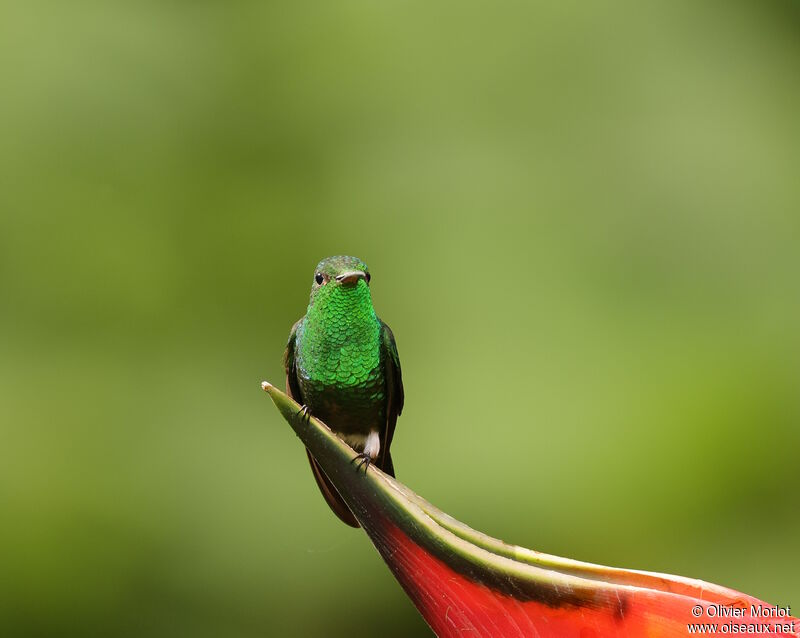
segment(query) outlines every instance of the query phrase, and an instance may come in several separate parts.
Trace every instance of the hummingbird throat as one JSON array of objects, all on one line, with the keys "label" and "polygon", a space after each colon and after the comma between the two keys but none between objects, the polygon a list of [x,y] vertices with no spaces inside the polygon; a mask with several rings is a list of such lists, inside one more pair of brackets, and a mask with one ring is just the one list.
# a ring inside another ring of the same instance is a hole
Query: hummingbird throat
[{"label": "hummingbird throat", "polygon": [[300,368],[310,379],[328,386],[349,387],[365,385],[370,387],[380,369],[380,323],[373,309],[369,288],[365,281],[361,280],[354,286],[328,284],[317,290],[309,305],[306,317],[301,328],[303,333],[299,355]]}]

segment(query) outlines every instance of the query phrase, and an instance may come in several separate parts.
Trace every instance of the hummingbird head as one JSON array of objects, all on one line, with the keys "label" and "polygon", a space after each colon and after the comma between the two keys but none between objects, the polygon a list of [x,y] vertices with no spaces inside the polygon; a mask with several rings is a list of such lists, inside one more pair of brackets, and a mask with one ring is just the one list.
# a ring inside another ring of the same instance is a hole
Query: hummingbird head
[{"label": "hummingbird head", "polygon": [[367,265],[358,258],[350,256],[333,256],[322,260],[316,267],[312,284],[310,304],[314,304],[317,301],[343,295],[370,299],[369,284],[371,277]]}]

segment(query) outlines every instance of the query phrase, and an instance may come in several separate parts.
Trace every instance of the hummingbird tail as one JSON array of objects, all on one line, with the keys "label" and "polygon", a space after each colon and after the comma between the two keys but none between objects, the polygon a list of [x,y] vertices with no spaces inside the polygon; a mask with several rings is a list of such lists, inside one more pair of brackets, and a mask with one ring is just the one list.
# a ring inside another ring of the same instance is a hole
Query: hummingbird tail
[{"label": "hummingbird tail", "polygon": [[360,526],[358,522],[334,486],[330,481],[308,450],[306,450],[311,467],[313,473],[318,486],[329,506],[342,522],[354,528],[359,528]]},{"label": "hummingbird tail", "polygon": [[378,462],[379,467],[387,474],[394,478],[395,477],[395,473],[391,456],[390,452],[386,450],[385,454],[381,454],[382,458],[379,459]]}]

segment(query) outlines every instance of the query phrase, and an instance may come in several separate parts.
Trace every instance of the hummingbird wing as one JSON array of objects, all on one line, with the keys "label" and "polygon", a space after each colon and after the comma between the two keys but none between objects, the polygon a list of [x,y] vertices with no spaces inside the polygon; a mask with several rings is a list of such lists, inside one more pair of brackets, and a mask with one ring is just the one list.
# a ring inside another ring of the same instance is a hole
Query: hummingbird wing
[{"label": "hummingbird wing", "polygon": [[380,320],[384,367],[384,374],[386,381],[386,423],[383,433],[380,457],[378,463],[382,470],[391,475],[395,476],[390,452],[390,448],[398,416],[401,414],[404,402],[404,392],[402,380],[401,366],[394,336],[388,325]]},{"label": "hummingbird wing", "polygon": [[[330,508],[346,524],[356,528],[361,527],[336,489],[325,474],[309,451],[306,450],[313,474],[318,486]],[[297,375],[295,355],[296,337],[297,328],[304,319],[300,319],[292,327],[284,355],[284,364],[286,375],[286,391],[289,396],[302,405],[305,404]]]},{"label": "hummingbird wing", "polygon": [[302,405],[304,403],[300,386],[297,378],[296,369],[295,352],[297,328],[304,318],[301,318],[292,326],[286,348],[283,356],[283,360],[286,376],[286,393],[294,400]]}]

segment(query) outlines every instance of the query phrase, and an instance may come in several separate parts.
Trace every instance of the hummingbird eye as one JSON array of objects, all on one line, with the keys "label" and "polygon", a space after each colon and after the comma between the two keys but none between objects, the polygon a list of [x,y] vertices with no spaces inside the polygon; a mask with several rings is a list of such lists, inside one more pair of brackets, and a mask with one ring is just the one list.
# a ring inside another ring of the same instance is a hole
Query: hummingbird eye
[{"label": "hummingbird eye", "polygon": [[370,273],[367,272],[365,278],[367,283],[369,283],[371,279],[371,277]]},{"label": "hummingbird eye", "polygon": [[322,274],[321,273],[317,273],[315,276],[315,280],[318,285],[322,285],[324,281],[324,278]]}]

